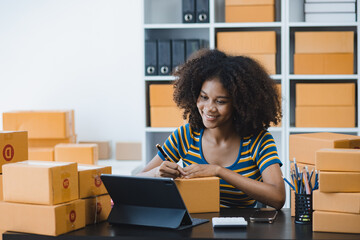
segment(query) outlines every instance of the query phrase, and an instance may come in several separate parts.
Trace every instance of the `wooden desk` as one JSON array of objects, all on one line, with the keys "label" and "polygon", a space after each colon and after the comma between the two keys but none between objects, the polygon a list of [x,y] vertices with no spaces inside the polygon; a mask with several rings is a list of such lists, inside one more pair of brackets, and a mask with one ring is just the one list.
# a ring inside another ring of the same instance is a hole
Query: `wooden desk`
[{"label": "wooden desk", "polygon": [[[180,239],[272,239],[360,239],[360,234],[350,234],[332,233],[312,232],[312,226],[308,225],[294,224],[294,218],[291,217],[290,209],[284,209],[279,212],[275,222],[271,224],[265,223],[249,223],[248,228],[228,229],[213,229],[211,221],[209,222],[192,228],[179,231],[175,230],[164,229],[144,227],[126,226],[113,226],[105,222],[99,224],[91,225],[79,230],[55,237],[41,235],[7,232],[3,234],[3,240],[51,240],[55,239],[62,240],[101,240],[130,239],[134,240],[147,239],[159,240]],[[210,219],[216,216],[242,216],[247,219],[255,209],[223,209],[220,213],[192,214],[192,217]]]}]

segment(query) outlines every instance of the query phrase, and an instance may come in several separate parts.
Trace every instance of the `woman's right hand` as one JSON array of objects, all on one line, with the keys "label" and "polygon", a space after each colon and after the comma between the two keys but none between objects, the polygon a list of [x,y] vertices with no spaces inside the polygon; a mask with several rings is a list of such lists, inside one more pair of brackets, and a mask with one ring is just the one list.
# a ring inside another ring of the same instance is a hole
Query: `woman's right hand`
[{"label": "woman's right hand", "polygon": [[173,162],[165,161],[163,161],[160,166],[159,166],[155,175],[157,177],[164,177],[173,178],[182,177],[186,175],[186,174],[182,168],[177,164]]}]

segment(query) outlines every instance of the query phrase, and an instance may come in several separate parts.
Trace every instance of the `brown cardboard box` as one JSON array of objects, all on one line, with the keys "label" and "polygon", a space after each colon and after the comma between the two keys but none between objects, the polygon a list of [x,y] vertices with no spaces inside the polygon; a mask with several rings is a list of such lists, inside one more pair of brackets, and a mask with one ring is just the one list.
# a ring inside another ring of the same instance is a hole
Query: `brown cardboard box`
[{"label": "brown cardboard box", "polygon": [[141,160],[142,158],[142,146],[140,142],[117,142],[116,145],[116,160]]},{"label": "brown cardboard box", "polygon": [[97,144],[98,146],[98,159],[110,159],[111,157],[110,141],[80,141],[77,143],[83,144],[81,143],[90,144]]},{"label": "brown cardboard box", "polygon": [[28,142],[28,146],[31,147],[37,147],[54,148],[57,144],[66,143],[76,143],[76,135],[75,135],[68,138],[56,139],[29,139]]},{"label": "brown cardboard box", "polygon": [[326,232],[350,233],[360,233],[360,214],[345,213],[341,213],[321,211],[313,211],[313,231]]},{"label": "brown cardboard box", "polygon": [[291,216],[294,217],[295,215],[295,191],[291,190],[290,193],[291,191],[291,197],[290,195],[291,200],[290,198],[291,202],[290,204],[291,210]]},{"label": "brown cardboard box", "polygon": [[185,124],[186,122],[182,117],[182,113],[183,111],[177,107],[150,107],[150,119],[151,127],[178,127]]},{"label": "brown cardboard box", "polygon": [[225,22],[274,22],[275,20],[275,9],[274,5],[226,5],[225,8]]},{"label": "brown cardboard box", "polygon": [[342,193],[351,192],[360,192],[360,172],[330,172],[320,171],[319,176],[319,191],[322,192],[344,192]]},{"label": "brown cardboard box", "polygon": [[83,164],[97,164],[98,160],[98,145],[96,144],[59,144],[55,146],[55,161],[64,162],[75,162]]},{"label": "brown cardboard box", "polygon": [[108,193],[105,187],[100,178],[101,173],[102,174],[111,174],[111,170],[112,170],[110,166],[98,166],[92,165],[78,164],[79,186],[79,198],[85,198],[100,195]]},{"label": "brown cardboard box", "polygon": [[47,161],[54,161],[54,148],[29,148],[29,154],[28,160],[32,160]]},{"label": "brown cardboard box", "polygon": [[316,159],[315,163],[318,170],[325,171],[333,171],[356,172],[360,172],[360,149],[321,149],[316,152]]},{"label": "brown cardboard box", "polygon": [[296,83],[296,106],[355,106],[355,83]]},{"label": "brown cardboard box", "polygon": [[340,128],[355,127],[355,106],[296,106],[295,111],[295,127],[331,127],[336,128],[336,127]]},{"label": "brown cardboard box", "polygon": [[151,84],[149,87],[149,102],[151,107],[155,106],[159,107],[160,106],[172,106],[176,107],[176,104],[173,99],[173,93],[174,91],[173,84]]},{"label": "brown cardboard box", "polygon": [[290,139],[289,146],[289,157],[291,161],[296,157],[296,161],[302,163],[315,165],[315,152],[323,148],[360,148],[360,137],[358,136],[344,134],[330,133],[325,132],[321,133],[315,133],[295,134],[291,134],[289,138]]},{"label": "brown cardboard box", "polygon": [[76,200],[67,203],[51,206],[31,204],[27,204],[4,202],[0,202],[0,226],[9,231],[13,231],[37,234],[55,236],[69,232],[78,229],[85,227],[85,204],[84,200]]},{"label": "brown cardboard box", "polygon": [[294,74],[354,74],[354,53],[294,53]]},{"label": "brown cardboard box", "polygon": [[68,138],[74,135],[74,127],[73,110],[66,111],[25,111],[7,112],[3,113],[3,130],[19,131],[21,130],[28,131],[28,139],[39,139],[46,138],[50,139],[63,138]]},{"label": "brown cardboard box", "polygon": [[0,201],[3,201],[3,179],[2,181],[3,178],[1,173],[0,176]]},{"label": "brown cardboard box", "polygon": [[83,199],[85,200],[85,221],[86,225],[97,223],[104,221],[106,221],[110,213],[111,209],[111,200],[110,196],[107,194],[105,195],[97,196]]},{"label": "brown cardboard box", "polygon": [[268,74],[276,74],[276,55],[275,53],[273,54],[245,54],[243,55],[251,58],[255,60],[264,67]]},{"label": "brown cardboard box", "polygon": [[203,177],[205,178],[200,178],[184,179],[178,178],[174,180],[185,204],[187,208],[190,213],[218,212],[219,212],[220,208],[220,199],[219,178],[215,177]]},{"label": "brown cardboard box", "polygon": [[255,0],[257,1],[251,0],[225,0],[225,6],[240,5],[273,5],[275,4],[275,0]]},{"label": "brown cardboard box", "polygon": [[360,214],[360,193],[325,193],[318,191],[320,190],[317,190],[313,191],[313,210],[329,211],[338,212],[349,213],[353,213]]},{"label": "brown cardboard box", "polygon": [[26,131],[1,131],[0,134],[0,173],[2,173],[2,167],[4,164],[17,162],[27,160],[28,158],[28,136]]},{"label": "brown cardboard box", "polygon": [[295,32],[295,53],[354,53],[354,31],[316,31],[314,32]]},{"label": "brown cardboard box", "polygon": [[276,54],[276,31],[239,31],[237,32],[217,32],[217,49],[225,52],[229,54],[237,55],[258,54]]},{"label": "brown cardboard box", "polygon": [[28,203],[53,205],[78,199],[78,178],[77,163],[75,163],[32,161],[24,161],[10,164],[3,165],[3,193],[4,201],[13,202]]},{"label": "brown cardboard box", "polygon": [[0,240],[4,239],[2,237],[3,233],[5,233],[7,231],[5,230],[0,229]]}]

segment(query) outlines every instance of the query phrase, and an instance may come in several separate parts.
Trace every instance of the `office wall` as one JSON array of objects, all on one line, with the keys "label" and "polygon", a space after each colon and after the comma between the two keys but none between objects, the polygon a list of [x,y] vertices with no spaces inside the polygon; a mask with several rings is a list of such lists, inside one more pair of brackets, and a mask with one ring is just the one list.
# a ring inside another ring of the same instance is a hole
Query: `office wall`
[{"label": "office wall", "polygon": [[75,117],[76,131],[79,140],[111,140],[114,146],[114,141],[142,141],[143,137],[144,115],[143,65],[142,0],[28,0],[0,0],[0,112],[18,110],[75,109]]}]

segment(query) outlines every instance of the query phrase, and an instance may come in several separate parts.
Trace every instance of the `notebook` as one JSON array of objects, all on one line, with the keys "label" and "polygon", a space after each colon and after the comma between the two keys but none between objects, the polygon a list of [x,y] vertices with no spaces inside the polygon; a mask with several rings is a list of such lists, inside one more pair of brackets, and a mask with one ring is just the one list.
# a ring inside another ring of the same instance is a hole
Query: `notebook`
[{"label": "notebook", "polygon": [[114,203],[113,207],[108,218],[108,222],[112,224],[124,224],[144,226],[168,228],[181,230],[201,224],[210,221],[206,219],[191,218],[188,212],[175,183],[172,178],[158,178],[116,175],[108,174],[102,174],[101,178],[108,192]]}]

